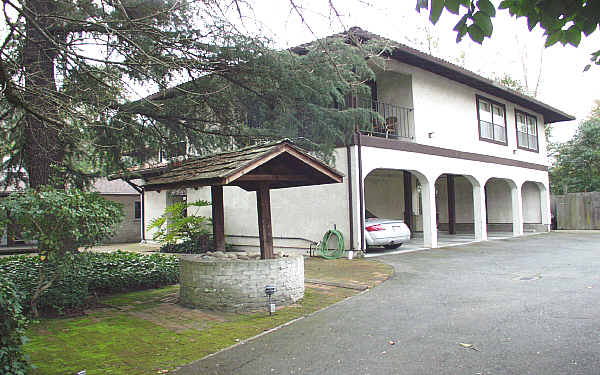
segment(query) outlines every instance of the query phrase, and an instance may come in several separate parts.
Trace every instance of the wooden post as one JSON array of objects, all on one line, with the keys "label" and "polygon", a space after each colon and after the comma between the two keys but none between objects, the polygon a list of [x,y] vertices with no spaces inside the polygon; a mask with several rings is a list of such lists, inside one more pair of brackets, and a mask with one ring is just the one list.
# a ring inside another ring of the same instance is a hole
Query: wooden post
[{"label": "wooden post", "polygon": [[403,174],[404,180],[404,221],[411,231],[413,231],[412,218],[413,209],[412,204],[412,176],[410,172],[404,170]]},{"label": "wooden post", "polygon": [[449,234],[456,234],[456,228],[455,191],[455,182],[454,175],[447,174],[447,192],[448,198],[447,196],[448,203],[448,230]]},{"label": "wooden post", "polygon": [[223,186],[211,186],[212,212],[212,221],[214,242],[215,246],[215,250],[220,251],[225,251],[224,217],[223,190]]},{"label": "wooden post", "polygon": [[261,255],[261,259],[274,259],[273,246],[272,229],[271,216],[270,197],[269,184],[261,184],[259,188],[256,192],[257,198],[258,221]]}]

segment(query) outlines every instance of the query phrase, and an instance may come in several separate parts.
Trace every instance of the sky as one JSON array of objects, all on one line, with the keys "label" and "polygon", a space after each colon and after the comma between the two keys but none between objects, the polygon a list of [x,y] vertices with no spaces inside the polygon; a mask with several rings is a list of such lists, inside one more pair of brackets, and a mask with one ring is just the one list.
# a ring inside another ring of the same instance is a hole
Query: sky
[{"label": "sky", "polygon": [[[586,72],[582,72],[592,53],[600,48],[600,30],[583,39],[578,48],[558,44],[544,49],[545,38],[539,26],[530,33],[524,18],[516,19],[503,10],[499,11],[494,20],[494,31],[492,37],[485,40],[482,45],[472,42],[467,35],[458,44],[453,28],[460,17],[445,11],[436,25],[429,23],[427,10],[422,10],[420,15],[415,9],[416,0],[248,0],[244,1],[238,0],[238,4],[248,4],[242,11],[244,18],[240,19],[236,7],[230,6],[228,14],[233,23],[247,32],[259,36],[266,36],[273,40],[275,47],[284,48],[294,46],[356,26],[447,60],[489,78],[507,75],[529,85],[530,90],[538,86],[536,98],[578,118],[574,121],[558,123],[553,126],[551,141],[564,142],[572,137],[579,123],[588,117],[596,100],[600,100],[600,66],[594,66]],[[141,95],[151,89],[134,87]],[[3,22],[0,26],[0,35],[4,36],[6,31]],[[297,12],[290,4],[298,6]],[[492,0],[497,6],[500,1]]]},{"label": "sky", "polygon": [[544,49],[545,36],[539,26],[529,33],[525,18],[515,19],[502,9],[494,19],[494,31],[491,39],[487,39],[480,45],[471,41],[467,35],[460,43],[456,43],[456,34],[452,30],[459,17],[445,11],[436,26],[429,23],[427,9],[417,13],[415,9],[416,0],[331,0],[334,11],[327,0],[291,0],[298,6],[304,22],[287,0],[257,1],[252,3],[252,12],[247,12],[248,17],[236,22],[248,31],[268,36],[274,40],[278,48],[290,47],[341,31],[352,26],[358,26],[369,31],[448,60],[489,78],[506,74],[527,84],[532,91],[538,85],[537,98],[542,101],[576,117],[575,121],[558,123],[553,126],[551,141],[563,142],[571,138],[580,122],[588,117],[594,105],[594,100],[599,100],[600,66],[594,66],[586,72],[582,72],[592,53],[600,48],[600,30],[583,39],[578,48],[558,44]]}]

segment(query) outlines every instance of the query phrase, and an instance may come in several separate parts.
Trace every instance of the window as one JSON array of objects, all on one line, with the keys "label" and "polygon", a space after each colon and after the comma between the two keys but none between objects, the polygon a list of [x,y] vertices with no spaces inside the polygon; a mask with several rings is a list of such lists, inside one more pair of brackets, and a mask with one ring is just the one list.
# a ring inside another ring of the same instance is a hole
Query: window
[{"label": "window", "polygon": [[141,219],[141,202],[137,201],[135,202],[134,203],[134,219]]},{"label": "window", "polygon": [[516,126],[517,134],[517,144],[518,148],[524,149],[538,152],[537,120],[537,118],[524,112],[515,109]]},{"label": "window", "polygon": [[480,140],[507,145],[506,126],[506,115],[505,106],[487,99],[477,96],[477,104]]}]

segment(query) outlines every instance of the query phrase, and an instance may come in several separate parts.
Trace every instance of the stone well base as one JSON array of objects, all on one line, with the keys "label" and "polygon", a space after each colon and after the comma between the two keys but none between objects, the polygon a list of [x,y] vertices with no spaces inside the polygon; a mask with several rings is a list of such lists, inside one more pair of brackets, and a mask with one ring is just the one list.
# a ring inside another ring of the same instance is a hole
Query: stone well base
[{"label": "stone well base", "polygon": [[265,308],[268,300],[265,294],[265,285],[275,285],[276,291],[272,299],[278,306],[292,304],[304,296],[304,258],[300,256],[292,256],[267,260],[207,260],[195,255],[186,255],[180,257],[180,302],[185,306],[232,312],[247,311]]}]

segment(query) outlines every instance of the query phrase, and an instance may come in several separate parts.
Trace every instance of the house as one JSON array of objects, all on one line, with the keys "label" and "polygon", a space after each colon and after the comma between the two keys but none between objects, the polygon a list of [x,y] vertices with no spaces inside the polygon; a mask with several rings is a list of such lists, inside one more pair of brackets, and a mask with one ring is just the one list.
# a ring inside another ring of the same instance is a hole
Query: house
[{"label": "house", "polygon": [[[326,230],[335,227],[343,233],[347,249],[365,249],[364,228],[366,215],[404,220],[426,247],[437,248],[439,233],[449,237],[459,233],[469,233],[474,241],[483,241],[496,232],[518,236],[529,231],[549,231],[550,208],[547,148],[544,130],[545,124],[570,120],[574,117],[524,94],[514,91],[451,63],[395,42],[384,67],[375,66],[376,80],[371,83],[371,98],[350,98],[349,105],[370,107],[384,119],[365,130],[357,129],[348,142],[334,149],[335,168],[345,173],[344,184],[282,189],[273,192],[271,196],[274,246],[281,248],[307,248],[312,241],[318,241]],[[235,187],[225,187],[225,230],[228,242],[243,248],[259,246],[255,195]],[[144,228],[172,202],[184,196],[189,201],[200,199],[210,200],[210,188],[199,188],[179,191],[144,191]],[[336,36],[357,38],[365,41],[381,37],[358,28]],[[169,166],[164,164],[156,168],[139,169],[136,173],[143,178]],[[210,217],[210,207],[198,213]],[[145,239],[151,239],[153,234],[144,229]],[[303,46],[294,50],[301,54]]]},{"label": "house", "polygon": [[[101,178],[96,180],[90,190],[97,192],[104,198],[122,205],[124,217],[115,235],[103,242],[108,243],[140,242],[142,229],[141,223],[142,213],[141,196],[139,192],[126,182],[121,180],[110,181],[105,178]],[[0,246],[17,246],[25,243],[16,236],[9,236],[6,230],[1,233],[0,240]],[[0,193],[0,197],[13,193],[17,190],[10,188]],[[19,188],[24,188],[24,185]]]}]

